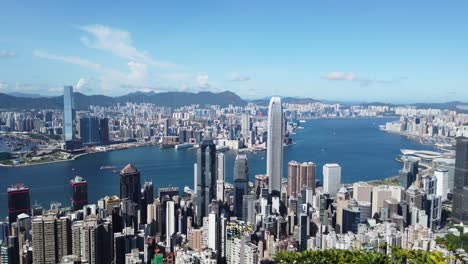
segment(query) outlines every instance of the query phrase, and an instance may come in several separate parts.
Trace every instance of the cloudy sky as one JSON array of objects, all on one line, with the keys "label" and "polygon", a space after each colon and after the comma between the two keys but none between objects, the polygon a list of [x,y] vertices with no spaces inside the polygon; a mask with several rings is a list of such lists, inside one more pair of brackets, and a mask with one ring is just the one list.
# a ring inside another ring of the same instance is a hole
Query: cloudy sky
[{"label": "cloudy sky", "polygon": [[130,1],[37,1],[5,1],[0,2],[0,92],[22,92],[52,95],[63,93],[61,86],[71,84],[79,91],[89,94],[119,95],[136,91],[233,91],[246,98],[258,98],[272,95],[310,97],[321,99],[356,101],[423,102],[458,100],[468,101],[468,1],[340,1],[336,0],[294,1],[152,1],[137,3]]}]

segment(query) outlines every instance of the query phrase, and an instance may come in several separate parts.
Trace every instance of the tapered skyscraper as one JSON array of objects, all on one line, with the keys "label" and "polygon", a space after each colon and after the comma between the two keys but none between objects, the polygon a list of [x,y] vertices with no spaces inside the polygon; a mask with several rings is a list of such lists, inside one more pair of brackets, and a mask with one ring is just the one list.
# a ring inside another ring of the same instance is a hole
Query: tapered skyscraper
[{"label": "tapered skyscraper", "polygon": [[64,137],[64,141],[70,141],[74,139],[75,127],[75,123],[74,125],[75,119],[74,103],[73,96],[73,87],[71,86],[64,86],[64,118],[63,116],[64,123],[63,128]]},{"label": "tapered skyscraper", "polygon": [[268,115],[267,147],[267,174],[269,178],[269,193],[279,197],[281,193],[281,183],[283,167],[283,136],[284,130],[283,115],[283,111],[280,97],[272,97],[270,101]]}]

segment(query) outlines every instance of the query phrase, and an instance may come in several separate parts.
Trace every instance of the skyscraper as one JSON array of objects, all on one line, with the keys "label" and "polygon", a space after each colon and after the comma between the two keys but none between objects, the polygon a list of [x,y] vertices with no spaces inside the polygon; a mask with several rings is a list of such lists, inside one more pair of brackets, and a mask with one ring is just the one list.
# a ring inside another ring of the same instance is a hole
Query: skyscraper
[{"label": "skyscraper", "polygon": [[171,245],[171,236],[174,234],[175,230],[175,205],[174,201],[168,201],[166,205],[166,247],[170,247]]},{"label": "skyscraper", "polygon": [[283,114],[283,110],[280,97],[272,97],[269,104],[268,117],[267,146],[267,174],[269,178],[269,190],[270,194],[280,197],[281,193],[281,185],[283,169],[283,135],[284,131]]},{"label": "skyscraper", "polygon": [[22,213],[30,214],[30,203],[29,188],[28,188],[21,184],[17,184],[7,189],[8,197],[8,211],[9,221],[10,225],[17,220],[17,216]]},{"label": "skyscraper", "polygon": [[412,183],[416,180],[416,177],[418,173],[419,159],[414,157],[404,157],[403,159],[404,165],[403,169],[399,171],[399,182],[402,187],[406,189],[410,187]]},{"label": "skyscraper", "polygon": [[468,224],[468,138],[464,137],[458,137],[456,141],[456,150],[455,173],[454,185],[453,198],[453,214],[452,218],[455,223],[461,223]]},{"label": "skyscraper", "polygon": [[129,164],[123,168],[120,173],[120,199],[128,198],[135,204],[140,205],[140,187],[141,189],[140,180],[140,174],[138,170],[131,164]]},{"label": "skyscraper", "polygon": [[235,160],[234,171],[234,214],[238,217],[242,217],[243,196],[248,194],[248,161],[246,155],[237,155]]},{"label": "skyscraper", "polygon": [[109,119],[107,118],[103,118],[99,119],[99,140],[101,144],[105,144],[109,143]]},{"label": "skyscraper", "polygon": [[201,227],[203,218],[209,215],[209,205],[213,199],[216,192],[216,178],[217,174],[216,167],[216,147],[211,138],[205,137],[201,144],[197,154],[197,163],[196,170],[197,168],[196,178],[197,176],[196,182],[197,186],[195,186],[196,190],[196,211],[197,215],[196,222]]},{"label": "skyscraper", "polygon": [[297,190],[299,174],[300,172],[299,167],[299,163],[295,161],[290,161],[288,164],[288,182],[287,193],[289,197],[297,197]]},{"label": "skyscraper", "polygon": [[83,206],[88,204],[88,198],[87,181],[85,181],[82,177],[78,176],[77,175],[74,179],[70,180],[71,190],[72,191],[71,202],[72,210],[74,211],[79,210],[83,208]]},{"label": "skyscraper", "polygon": [[64,132],[64,141],[71,141],[74,139],[75,127],[74,123],[75,121],[74,98],[73,100],[73,87],[71,86],[64,86],[64,119],[63,117],[64,125],[63,124]]},{"label": "skyscraper", "polygon": [[336,164],[325,164],[323,167],[323,190],[328,193],[333,197],[335,196],[341,184],[341,169],[340,165]]},{"label": "skyscraper", "polygon": [[225,187],[224,189],[225,179],[225,157],[223,153],[218,153],[217,156],[217,174],[216,193],[216,199],[219,201],[223,201],[224,203],[224,195]]},{"label": "skyscraper", "polygon": [[79,131],[79,136],[83,144],[97,144],[100,142],[99,127],[99,120],[97,117],[93,116],[83,116],[79,118],[79,126],[78,133]]}]

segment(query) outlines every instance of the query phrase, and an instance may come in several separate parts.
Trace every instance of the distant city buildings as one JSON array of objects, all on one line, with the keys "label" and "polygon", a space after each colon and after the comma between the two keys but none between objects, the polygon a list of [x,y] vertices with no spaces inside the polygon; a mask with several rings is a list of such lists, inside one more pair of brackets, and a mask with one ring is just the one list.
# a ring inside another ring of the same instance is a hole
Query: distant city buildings
[{"label": "distant city buildings", "polygon": [[[447,219],[442,211],[451,209],[454,223],[466,222],[466,217],[467,139],[462,137],[457,138],[456,154],[436,155],[432,152],[402,150],[403,155],[398,158],[404,164],[396,177],[380,181],[347,183],[342,180],[342,167],[334,162],[322,166],[323,178],[322,184],[316,184],[318,178],[316,164],[312,162],[287,161],[287,182],[283,181],[283,146],[291,142],[287,138],[299,128],[301,118],[374,116],[396,110],[388,106],[357,106],[345,107],[338,104],[285,104],[277,97],[270,99],[269,109],[250,103],[244,107],[188,106],[172,109],[146,104],[126,103],[108,107],[92,106],[89,110],[78,113],[73,141],[80,139],[85,146],[81,151],[92,151],[109,148],[119,142],[151,142],[164,148],[173,146],[177,152],[184,148],[197,148],[193,179],[193,190],[186,186],[181,193],[178,187],[160,187],[157,182],[147,181],[141,184],[141,176],[157,179],[157,175],[143,175],[131,163],[116,171],[115,183],[119,182],[119,193],[100,198],[94,205],[88,198],[88,182],[78,176],[69,181],[71,208],[55,203],[48,209],[30,206],[29,189],[22,185],[15,185],[7,189],[9,222],[0,222],[0,254],[2,263],[236,263],[270,263],[279,251],[292,251],[339,249],[363,250],[390,253],[395,246],[405,249],[440,251],[444,256],[459,257],[462,253],[456,253],[438,244],[435,238],[450,234],[460,237],[460,229],[445,227]],[[17,129],[16,120],[40,120],[45,123],[26,121],[20,127],[32,129],[37,125],[60,127],[66,114],[45,111],[37,116],[2,114],[0,118]],[[266,171],[253,176],[249,170],[250,155],[266,148]],[[231,154],[222,154],[228,150],[237,150],[235,160]],[[447,114],[456,120],[463,116]],[[226,172],[234,172],[231,180]],[[114,169],[108,165],[100,169]]]}]

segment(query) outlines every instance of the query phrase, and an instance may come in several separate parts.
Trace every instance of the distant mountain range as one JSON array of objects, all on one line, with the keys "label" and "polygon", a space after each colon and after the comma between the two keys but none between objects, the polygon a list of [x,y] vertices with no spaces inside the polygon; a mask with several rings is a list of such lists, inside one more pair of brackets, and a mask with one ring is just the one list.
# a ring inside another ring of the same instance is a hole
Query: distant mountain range
[{"label": "distant mountain range", "polygon": [[[111,106],[120,103],[132,102],[137,103],[151,103],[159,106],[178,107],[186,105],[197,104],[203,105],[207,104],[224,106],[233,105],[242,106],[249,102],[264,106],[268,106],[270,98],[266,98],[250,100],[245,100],[233,92],[227,91],[218,93],[208,92],[200,92],[196,93],[184,92],[168,92],[158,93],[152,92],[136,92],[117,97],[113,97],[101,95],[86,95],[75,91],[75,107],[79,110],[84,110],[88,109],[90,105]],[[63,96],[48,97],[37,94],[31,94],[16,92],[6,94],[0,92],[0,109],[59,109],[63,107]],[[413,106],[417,108],[425,108],[444,109],[468,113],[468,103],[457,101],[442,103],[425,103],[403,104],[394,104],[377,102],[367,103],[351,103],[354,105],[384,105],[395,106],[402,105]],[[352,104],[337,101],[323,100],[319,100],[311,98],[287,97],[282,97],[282,103],[299,104],[304,104],[320,102],[327,103],[338,103],[348,105]]]},{"label": "distant mountain range", "polygon": [[[194,93],[184,92],[170,92],[158,93],[150,92],[146,93],[142,92],[138,92],[116,97],[112,97],[101,95],[86,95],[75,91],[74,99],[76,109],[81,110],[86,110],[91,105],[110,106],[119,103],[133,102],[138,103],[151,103],[159,106],[176,107],[193,104],[198,104],[203,105],[208,104],[226,106],[230,104],[235,105],[245,105],[246,101],[234,93],[227,91],[219,93],[203,92]],[[0,93],[0,108],[3,109],[59,109],[63,107],[63,96],[47,97],[34,97],[23,94],[20,96],[8,94]]]}]

